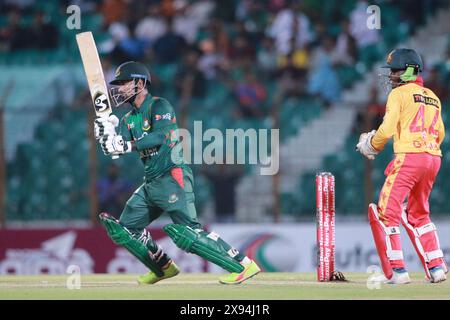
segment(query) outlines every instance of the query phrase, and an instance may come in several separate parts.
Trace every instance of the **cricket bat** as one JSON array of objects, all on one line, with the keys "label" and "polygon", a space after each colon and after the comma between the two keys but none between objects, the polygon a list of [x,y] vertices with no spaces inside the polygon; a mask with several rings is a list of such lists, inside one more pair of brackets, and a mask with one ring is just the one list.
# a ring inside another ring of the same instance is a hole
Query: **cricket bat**
[{"label": "cricket bat", "polygon": [[[76,39],[82,60],[92,100],[96,115],[102,117],[107,117],[112,113],[112,109],[104,76],[103,71],[95,42],[93,37],[92,32],[89,31],[76,34]],[[112,156],[113,159],[117,159],[119,156]]]}]

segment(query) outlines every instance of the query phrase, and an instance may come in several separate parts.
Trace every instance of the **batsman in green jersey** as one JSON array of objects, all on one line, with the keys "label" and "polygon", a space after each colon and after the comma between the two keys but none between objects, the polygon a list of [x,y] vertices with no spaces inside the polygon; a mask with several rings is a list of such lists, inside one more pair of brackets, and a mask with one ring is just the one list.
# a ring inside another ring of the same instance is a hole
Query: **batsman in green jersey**
[{"label": "batsman in green jersey", "polygon": [[[122,246],[141,261],[150,271],[137,279],[140,284],[153,284],[161,280],[175,276],[179,273],[178,267],[154,240],[146,229],[149,224],[163,214],[168,214],[173,222],[162,229],[180,249],[197,255],[231,272],[218,280],[224,284],[238,284],[259,273],[260,269],[255,262],[233,248],[215,233],[204,231],[202,225],[198,221],[194,202],[193,177],[191,169],[184,161],[175,114],[172,105],[163,98],[152,96],[149,91],[151,80],[148,69],[142,63],[127,62],[117,67],[115,78],[111,83],[111,96],[116,106],[129,102],[134,107],[120,121],[113,115],[108,118],[99,117],[95,121],[95,137],[99,142],[105,155],[118,156],[134,151],[138,153],[145,170],[144,183],[137,189],[126,203],[119,220],[106,213],[101,213],[98,218],[105,227],[110,238],[117,244]],[[119,127],[118,134],[115,127]]]}]

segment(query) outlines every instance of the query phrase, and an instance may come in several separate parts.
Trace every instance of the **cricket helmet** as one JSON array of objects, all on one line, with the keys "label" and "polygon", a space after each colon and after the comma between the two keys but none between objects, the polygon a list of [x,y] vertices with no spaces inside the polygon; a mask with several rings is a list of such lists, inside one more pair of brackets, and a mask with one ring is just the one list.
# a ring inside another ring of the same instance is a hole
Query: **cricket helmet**
[{"label": "cricket helmet", "polygon": [[394,79],[394,76],[386,75],[380,75],[382,80],[382,84],[388,93],[391,88],[398,87],[396,86],[412,81],[416,81],[418,74],[422,71],[423,65],[422,60],[420,56],[415,50],[406,48],[398,48],[400,49],[395,49],[388,54],[386,60],[386,64],[380,67],[383,68],[390,68],[392,73],[394,71],[405,70],[401,75]]},{"label": "cricket helmet", "polygon": [[151,80],[150,74],[147,68],[144,64],[133,61],[129,61],[131,62],[126,62],[122,64],[116,69],[115,74],[115,79],[109,82],[112,85],[119,85],[125,82],[135,79],[141,79],[146,80],[146,84],[150,84]]},{"label": "cricket helmet", "polygon": [[[398,48],[400,49],[395,49],[389,53],[386,60],[386,64],[380,68],[387,68],[397,70],[406,70],[410,69],[413,74],[416,75],[422,71],[423,63],[421,58],[419,54],[415,50],[411,49],[403,48]],[[408,81],[406,78],[402,80]]]},{"label": "cricket helmet", "polygon": [[[133,61],[122,63],[116,70],[115,75],[115,79],[109,82],[109,84],[115,86],[110,89],[111,97],[116,107],[126,102],[134,103],[135,98],[145,87],[149,88],[151,80],[150,72],[144,64]],[[118,87],[125,84],[131,81],[135,82],[124,91]],[[140,89],[138,87],[138,80],[143,80],[145,86]]]}]

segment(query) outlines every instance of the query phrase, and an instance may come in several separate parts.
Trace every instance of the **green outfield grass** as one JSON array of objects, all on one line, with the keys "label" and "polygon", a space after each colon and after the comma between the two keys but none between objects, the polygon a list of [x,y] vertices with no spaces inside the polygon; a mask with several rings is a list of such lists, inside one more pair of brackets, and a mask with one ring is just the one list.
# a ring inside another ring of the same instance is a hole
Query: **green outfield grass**
[{"label": "green outfield grass", "polygon": [[161,299],[165,300],[180,299],[198,300],[217,299],[263,299],[267,300],[280,299],[403,299],[450,299],[450,281],[437,284],[425,283],[422,273],[411,273],[413,284],[393,286],[383,284],[380,289],[368,290],[366,283],[369,274],[359,273],[346,273],[349,282],[343,283],[317,283],[314,273],[262,273],[240,285],[220,285],[217,280],[218,275],[212,274],[181,274],[176,277],[162,281],[152,286],[139,286],[136,281],[136,275],[108,275],[102,274],[81,276],[81,290],[70,290],[66,288],[66,276],[0,276],[0,299],[153,299]]}]

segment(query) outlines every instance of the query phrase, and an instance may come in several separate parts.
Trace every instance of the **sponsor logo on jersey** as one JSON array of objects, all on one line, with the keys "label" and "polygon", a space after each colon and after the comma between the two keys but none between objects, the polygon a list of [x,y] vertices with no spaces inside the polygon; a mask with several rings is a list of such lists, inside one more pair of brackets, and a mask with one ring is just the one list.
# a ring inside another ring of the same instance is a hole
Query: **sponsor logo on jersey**
[{"label": "sponsor logo on jersey", "polygon": [[135,125],[134,126],[134,122],[132,122],[128,124],[127,125],[128,130],[129,130],[133,129]]},{"label": "sponsor logo on jersey", "polygon": [[169,120],[169,122],[172,118],[170,113],[166,113],[162,115],[157,114],[156,116],[155,114],[155,120],[158,121],[162,119],[165,120]]},{"label": "sponsor logo on jersey", "polygon": [[158,147],[153,147],[155,148],[148,148],[143,150],[139,152],[140,158],[143,158],[152,157],[156,155],[158,155]]},{"label": "sponsor logo on jersey", "polygon": [[426,96],[425,96],[418,94],[413,94],[414,102],[417,103],[423,103],[427,105],[432,105],[438,108],[439,108],[439,104],[437,100],[433,98]]}]

